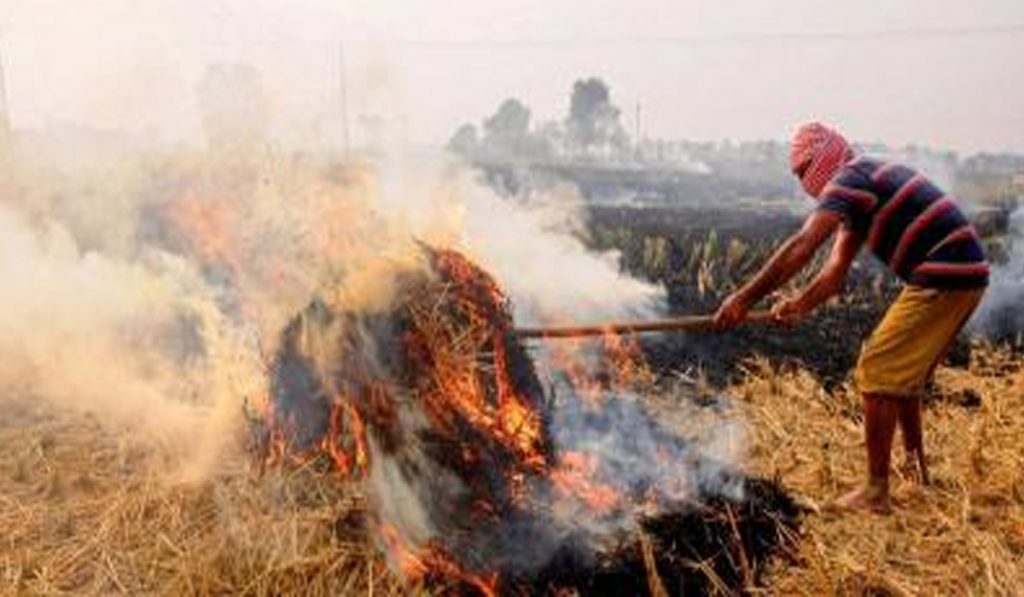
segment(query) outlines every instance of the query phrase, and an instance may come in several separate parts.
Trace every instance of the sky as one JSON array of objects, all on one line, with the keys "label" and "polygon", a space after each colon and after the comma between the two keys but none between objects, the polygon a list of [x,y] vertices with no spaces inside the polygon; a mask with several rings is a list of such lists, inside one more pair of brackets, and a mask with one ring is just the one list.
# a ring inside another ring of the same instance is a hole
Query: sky
[{"label": "sky", "polygon": [[504,98],[515,96],[532,108],[536,122],[564,117],[573,80],[594,75],[607,81],[629,131],[639,128],[645,138],[734,139],[785,139],[802,120],[829,120],[856,140],[922,144],[962,151],[1009,150],[1024,152],[1024,3],[1020,0],[862,0],[856,3],[818,0],[504,0],[34,0],[0,0],[0,49],[6,74],[10,117],[17,129],[72,123],[128,131],[170,141],[194,139],[201,132],[194,90],[208,64],[243,61],[260,71],[271,108],[274,134],[299,144],[337,143],[341,137],[341,55],[351,134],[355,145],[380,136],[417,146],[441,146],[461,123],[482,121]]}]

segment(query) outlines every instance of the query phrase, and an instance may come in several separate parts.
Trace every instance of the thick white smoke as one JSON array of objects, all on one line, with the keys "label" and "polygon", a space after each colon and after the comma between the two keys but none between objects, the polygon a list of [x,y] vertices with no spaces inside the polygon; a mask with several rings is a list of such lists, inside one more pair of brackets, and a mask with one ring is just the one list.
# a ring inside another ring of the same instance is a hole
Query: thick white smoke
[{"label": "thick white smoke", "polygon": [[993,265],[989,287],[981,305],[971,321],[971,327],[989,337],[998,340],[1008,340],[1020,342],[1024,332],[1024,254],[1024,208],[1018,208],[1010,217],[1009,232],[1007,236],[1008,254],[1006,262]]},{"label": "thick white smoke", "polygon": [[[42,400],[59,409],[90,412],[114,427],[134,429],[171,455],[182,458],[180,472],[195,474],[211,465],[232,426],[223,426],[225,413],[235,414],[247,393],[259,390],[258,368],[233,327],[226,325],[214,303],[210,288],[200,279],[194,266],[172,255],[152,252],[129,261],[82,249],[60,221],[45,219],[32,224],[10,204],[0,204],[0,284],[5,289],[0,304],[0,380],[6,400]],[[202,346],[203,359],[195,352]]]},{"label": "thick white smoke", "polygon": [[585,213],[582,201],[573,188],[562,188],[544,193],[525,204],[515,204],[505,201],[494,201],[492,193],[478,186],[473,189],[469,200],[472,206],[466,218],[467,243],[473,253],[503,284],[515,303],[517,319],[520,323],[589,323],[628,318],[638,319],[656,314],[664,305],[663,289],[622,275],[618,269],[618,255],[614,252],[596,254],[588,251],[581,240],[585,233]]},{"label": "thick white smoke", "polygon": [[[93,140],[75,140],[85,149],[70,155],[20,140],[0,183],[0,348],[0,385],[13,400],[39,401],[56,409],[86,411],[111,425],[151,440],[156,451],[174,456],[176,477],[201,478],[243,455],[246,405],[269,400],[272,362],[286,324],[316,297],[350,313],[374,313],[391,307],[401,276],[424,266],[417,242],[457,249],[491,273],[512,299],[518,324],[569,323],[649,316],[660,311],[662,290],[619,273],[616,254],[594,254],[585,249],[582,202],[572,189],[555,189],[514,204],[498,196],[465,167],[442,157],[380,152],[342,162],[335,155],[282,149],[274,140],[243,126],[209,128],[219,134],[202,148],[187,146],[170,149],[138,141],[97,151]],[[571,401],[558,408],[552,435],[561,451],[583,451],[602,463],[600,471],[618,491],[662,479],[666,496],[684,498],[713,483],[717,492],[737,490],[717,473],[735,457],[717,444],[736,437],[730,424],[691,444],[673,443],[631,397],[596,417]],[[380,519],[401,528],[403,536],[420,546],[435,537],[432,500],[463,490],[445,470],[423,469],[417,479],[402,475],[394,459],[373,460],[367,485]],[[628,515],[591,521],[604,533],[631,523]]]},{"label": "thick white smoke", "polygon": [[[116,425],[128,425],[166,445],[191,446],[183,460],[209,467],[221,447],[237,443],[243,402],[257,402],[266,396],[266,365],[285,323],[318,293],[355,310],[384,308],[390,301],[396,272],[421,266],[415,255],[415,240],[451,246],[467,252],[507,287],[524,321],[617,316],[654,309],[660,295],[656,288],[619,275],[613,256],[590,254],[566,226],[577,205],[570,193],[517,209],[474,181],[470,174],[441,160],[395,161],[344,167],[323,157],[265,151],[240,157],[197,150],[163,151],[142,146],[133,157],[107,161],[95,154],[87,164],[23,152],[0,190],[0,282],[5,290],[0,302],[0,382],[14,394],[96,414]],[[210,438],[210,447],[188,440],[198,435]]]}]

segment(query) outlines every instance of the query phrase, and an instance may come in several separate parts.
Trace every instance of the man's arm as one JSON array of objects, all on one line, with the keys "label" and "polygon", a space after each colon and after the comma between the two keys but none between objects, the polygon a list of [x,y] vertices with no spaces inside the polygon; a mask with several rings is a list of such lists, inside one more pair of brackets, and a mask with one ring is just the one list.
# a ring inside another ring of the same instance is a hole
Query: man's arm
[{"label": "man's arm", "polygon": [[843,219],[840,214],[826,210],[815,210],[807,219],[799,231],[788,238],[756,275],[747,283],[724,301],[715,316],[715,325],[720,329],[729,329],[740,323],[744,319],[749,308],[758,301],[784,284],[809,263],[820,246],[840,225]]},{"label": "man's arm", "polygon": [[837,293],[841,289],[850,267],[858,252],[863,241],[861,237],[848,228],[841,228],[835,239],[828,259],[813,281],[800,291],[796,297],[783,303],[773,310],[780,319],[800,317],[808,313]]},{"label": "man's arm", "polygon": [[805,313],[812,311],[817,306],[829,299],[843,288],[843,283],[853,261],[857,256],[862,240],[857,233],[848,228],[841,228],[827,260],[812,282],[801,291],[794,300],[801,307],[801,311]]}]

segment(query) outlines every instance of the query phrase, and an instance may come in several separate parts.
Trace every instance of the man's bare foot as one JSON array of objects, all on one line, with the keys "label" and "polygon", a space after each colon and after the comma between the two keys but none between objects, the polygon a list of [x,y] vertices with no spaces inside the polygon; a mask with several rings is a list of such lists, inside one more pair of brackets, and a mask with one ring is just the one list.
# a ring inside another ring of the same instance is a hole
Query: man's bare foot
[{"label": "man's bare foot", "polygon": [[836,499],[833,503],[836,507],[843,510],[858,511],[868,511],[877,514],[886,515],[891,513],[891,507],[889,499],[888,492],[875,488],[865,486],[852,491]]}]

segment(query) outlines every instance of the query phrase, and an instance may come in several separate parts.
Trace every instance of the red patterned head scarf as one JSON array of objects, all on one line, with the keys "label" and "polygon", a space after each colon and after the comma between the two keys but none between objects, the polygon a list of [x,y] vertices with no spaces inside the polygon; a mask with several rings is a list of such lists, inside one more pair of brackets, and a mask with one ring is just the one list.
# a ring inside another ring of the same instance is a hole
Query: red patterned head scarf
[{"label": "red patterned head scarf", "polygon": [[820,197],[824,188],[840,168],[854,157],[854,152],[844,137],[836,131],[820,123],[815,122],[802,125],[797,131],[792,142],[790,156],[790,166],[792,171],[800,180],[807,193],[816,198]]}]

